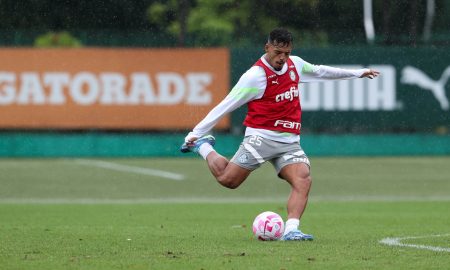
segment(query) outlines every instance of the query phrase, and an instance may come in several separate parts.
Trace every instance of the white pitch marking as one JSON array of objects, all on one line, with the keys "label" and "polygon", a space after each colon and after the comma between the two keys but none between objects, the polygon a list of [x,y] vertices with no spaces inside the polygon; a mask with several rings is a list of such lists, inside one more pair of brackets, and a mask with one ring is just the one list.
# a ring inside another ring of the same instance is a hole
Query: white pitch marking
[{"label": "white pitch marking", "polygon": [[161,177],[173,180],[180,181],[186,178],[182,175],[178,174],[160,170],[139,167],[126,165],[98,160],[80,159],[75,159],[76,163],[83,165],[107,169],[124,172],[139,174],[153,176]]},{"label": "white pitch marking", "polygon": [[203,198],[195,197],[168,197],[164,198],[141,198],[125,199],[118,198],[114,199],[84,198],[0,198],[0,204],[120,204],[137,204],[170,203],[206,203],[210,204],[231,203],[245,203],[278,202],[283,202],[285,198],[281,199],[271,198],[272,199],[264,198],[233,198],[231,197],[227,198],[207,197]]},{"label": "white pitch marking", "polygon": [[391,246],[412,247],[413,248],[430,250],[440,252],[450,252],[450,248],[439,247],[422,245],[412,244],[407,244],[401,243],[401,240],[412,239],[419,239],[431,237],[441,237],[450,236],[450,234],[442,234],[440,235],[430,235],[426,236],[408,237],[389,238],[385,238],[381,240],[380,239],[380,243],[385,244]]},{"label": "white pitch marking", "polygon": [[[170,196],[170,195],[163,198],[106,198],[102,199],[98,198],[34,198],[30,197],[26,198],[16,198],[12,197],[6,198],[0,198],[0,204],[4,203],[25,204],[140,204],[163,203],[264,203],[283,203],[287,200],[285,196],[277,196],[269,198],[267,196],[261,197],[220,197],[194,196],[190,197]],[[448,196],[442,197],[439,196],[435,197],[406,197],[398,196],[395,198],[379,196],[361,197],[355,198],[351,196],[329,196],[314,196],[308,201],[315,202],[413,202],[442,201],[446,202],[450,200]]]}]

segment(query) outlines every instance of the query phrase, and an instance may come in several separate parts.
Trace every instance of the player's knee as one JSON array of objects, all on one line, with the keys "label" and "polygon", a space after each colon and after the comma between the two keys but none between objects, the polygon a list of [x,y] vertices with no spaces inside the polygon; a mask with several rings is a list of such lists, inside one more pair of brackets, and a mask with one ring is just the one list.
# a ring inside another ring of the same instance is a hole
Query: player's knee
[{"label": "player's knee", "polygon": [[311,185],[312,181],[312,179],[311,175],[308,174],[308,175],[301,177],[302,181],[307,185]]},{"label": "player's knee", "polygon": [[298,186],[301,190],[302,189],[306,187],[310,187],[312,183],[312,176],[311,178],[310,174],[306,174],[308,175],[301,175],[297,176],[294,182],[294,186]]},{"label": "player's knee", "polygon": [[306,177],[306,180],[305,180],[308,186],[311,186],[312,182],[312,178],[310,175]]},{"label": "player's knee", "polygon": [[234,177],[231,177],[226,175],[222,175],[222,176],[216,178],[221,185],[230,189],[235,189],[243,182],[241,181],[240,181]]}]

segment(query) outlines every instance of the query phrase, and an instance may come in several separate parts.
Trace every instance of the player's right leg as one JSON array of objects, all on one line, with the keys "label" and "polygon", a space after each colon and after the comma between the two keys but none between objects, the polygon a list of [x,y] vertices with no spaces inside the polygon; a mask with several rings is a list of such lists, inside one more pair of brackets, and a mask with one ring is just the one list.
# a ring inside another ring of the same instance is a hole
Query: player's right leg
[{"label": "player's right leg", "polygon": [[221,185],[231,189],[234,189],[244,182],[251,172],[251,170],[246,169],[239,166],[231,162],[221,155],[215,151],[211,151],[206,158],[207,163],[210,170],[217,180]]},{"label": "player's right leg", "polygon": [[215,143],[215,139],[212,135],[207,135],[196,140],[190,143],[184,143],[181,147],[181,152],[185,153],[190,152],[197,153],[203,157],[207,162],[209,168],[211,172],[218,182],[223,186],[233,189],[237,188],[241,184],[242,184],[251,172],[251,170],[241,167],[231,162],[227,159],[221,155],[216,152],[213,147]]},{"label": "player's right leg", "polygon": [[215,138],[211,135],[207,135],[200,138],[199,138],[192,142],[187,142],[183,143],[180,149],[180,150],[182,153],[186,153],[191,152],[201,154],[199,151],[201,146],[206,143],[212,146],[216,145],[215,144]]}]

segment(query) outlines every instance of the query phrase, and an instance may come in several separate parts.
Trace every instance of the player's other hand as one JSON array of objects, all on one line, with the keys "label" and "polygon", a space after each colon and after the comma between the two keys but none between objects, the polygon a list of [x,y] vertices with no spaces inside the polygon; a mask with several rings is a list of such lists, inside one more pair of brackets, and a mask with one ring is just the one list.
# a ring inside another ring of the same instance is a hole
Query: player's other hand
[{"label": "player's other hand", "polygon": [[195,141],[200,137],[192,132],[188,132],[190,133],[185,137],[185,143],[190,143]]},{"label": "player's other hand", "polygon": [[380,74],[380,72],[376,70],[369,69],[361,75],[360,78],[367,78],[372,79],[376,77]]}]

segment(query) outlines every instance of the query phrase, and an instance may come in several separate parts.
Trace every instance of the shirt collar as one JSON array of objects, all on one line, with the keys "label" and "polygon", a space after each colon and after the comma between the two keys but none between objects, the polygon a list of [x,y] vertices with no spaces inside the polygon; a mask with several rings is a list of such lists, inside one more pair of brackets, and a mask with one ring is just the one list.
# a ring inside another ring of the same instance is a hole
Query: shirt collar
[{"label": "shirt collar", "polygon": [[283,66],[281,70],[280,71],[276,71],[267,61],[265,58],[265,54],[266,55],[265,53],[261,58],[261,59],[264,64],[265,65],[272,71],[278,75],[282,75],[283,74],[287,71],[288,67],[288,64],[286,60],[286,62]]}]

